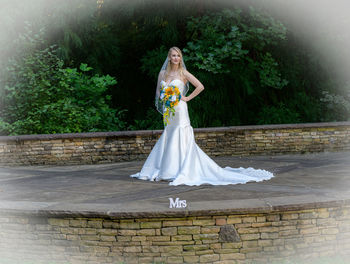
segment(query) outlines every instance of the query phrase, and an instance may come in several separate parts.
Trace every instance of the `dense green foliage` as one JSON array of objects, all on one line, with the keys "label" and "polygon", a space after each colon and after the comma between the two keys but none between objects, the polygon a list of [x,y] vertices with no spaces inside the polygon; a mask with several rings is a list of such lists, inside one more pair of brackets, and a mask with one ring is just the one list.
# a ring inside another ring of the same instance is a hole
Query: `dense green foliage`
[{"label": "dense green foliage", "polygon": [[[120,118],[123,112],[109,107],[110,96],[104,94],[108,86],[117,84],[115,78],[109,76],[87,75],[93,69],[85,64],[80,64],[79,71],[75,68],[63,68],[63,62],[56,54],[56,46],[40,49],[36,47],[44,42],[40,34],[35,34],[36,38],[32,38],[29,33],[21,36],[21,40],[18,44],[17,54],[10,61],[6,69],[2,72],[0,96],[2,105],[7,106],[0,109],[0,133],[9,135],[24,134],[59,133],[84,132],[106,130],[118,130],[125,129],[125,123]],[[24,47],[31,52],[23,52],[24,56],[21,55]]]},{"label": "dense green foliage", "polygon": [[[257,124],[292,123],[348,120],[350,112],[350,95],[346,93],[346,83],[337,80],[314,51],[298,38],[298,32],[293,32],[287,23],[277,19],[252,1],[245,5],[221,1],[195,0],[162,1],[152,0],[113,1],[107,0],[99,7],[95,0],[79,0],[69,1],[37,0],[29,6],[22,6],[20,0],[11,15],[3,13],[0,20],[6,24],[7,41],[1,40],[1,69],[0,90],[1,96],[0,129],[2,134],[18,134],[105,131],[139,129],[163,129],[162,118],[154,106],[154,95],[157,75],[170,46],[178,46],[183,50],[186,67],[205,85],[205,91],[188,103],[192,126],[201,127]],[[35,16],[23,15],[26,7],[37,11]],[[25,30],[25,21],[30,21],[32,32]],[[11,42],[13,38],[21,40],[15,45]],[[43,35],[39,33],[44,27],[47,33]],[[187,96],[194,90],[192,86]],[[14,27],[13,20],[18,20]]]},{"label": "dense green foliage", "polygon": [[[286,28],[280,23],[268,16],[260,15],[251,7],[247,14],[242,14],[242,9],[227,10],[203,16],[199,18],[192,18],[188,23],[188,33],[194,41],[188,42],[184,52],[190,63],[195,67],[196,74],[200,76],[205,75],[206,85],[209,89],[201,102],[192,105],[195,112],[205,111],[205,105],[210,105],[214,100],[219,107],[212,115],[199,116],[198,124],[206,123],[210,126],[217,125],[228,125],[255,122],[246,107],[254,100],[254,107],[264,105],[263,97],[270,98],[275,96],[274,89],[281,89],[289,83],[281,77],[276,60],[270,53],[271,48],[276,46],[280,42],[286,39]],[[237,107],[229,107],[233,104]]]}]

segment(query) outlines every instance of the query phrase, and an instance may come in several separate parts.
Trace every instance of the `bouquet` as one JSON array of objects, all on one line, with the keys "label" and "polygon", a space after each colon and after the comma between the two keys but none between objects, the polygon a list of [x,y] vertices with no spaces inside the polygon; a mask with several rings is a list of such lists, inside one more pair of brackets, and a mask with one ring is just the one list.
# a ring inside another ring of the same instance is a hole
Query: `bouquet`
[{"label": "bouquet", "polygon": [[169,122],[169,118],[170,114],[175,115],[175,111],[174,107],[178,104],[181,98],[181,94],[180,91],[177,86],[174,85],[166,86],[164,82],[162,84],[160,95],[160,99],[163,104],[164,113],[163,116],[163,120],[165,127]]}]

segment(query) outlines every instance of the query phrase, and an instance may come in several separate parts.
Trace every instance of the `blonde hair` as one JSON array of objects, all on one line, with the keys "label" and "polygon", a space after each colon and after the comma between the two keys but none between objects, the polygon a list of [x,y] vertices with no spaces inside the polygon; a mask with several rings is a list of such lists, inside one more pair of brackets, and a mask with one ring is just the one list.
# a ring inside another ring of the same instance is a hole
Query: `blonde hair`
[{"label": "blonde hair", "polygon": [[166,80],[170,73],[171,67],[171,63],[170,59],[171,53],[172,51],[176,51],[180,56],[180,61],[178,70],[182,79],[186,79],[184,77],[183,56],[181,50],[177,47],[173,46],[175,47],[171,47],[168,52],[168,62],[165,73],[165,77],[164,79]]}]

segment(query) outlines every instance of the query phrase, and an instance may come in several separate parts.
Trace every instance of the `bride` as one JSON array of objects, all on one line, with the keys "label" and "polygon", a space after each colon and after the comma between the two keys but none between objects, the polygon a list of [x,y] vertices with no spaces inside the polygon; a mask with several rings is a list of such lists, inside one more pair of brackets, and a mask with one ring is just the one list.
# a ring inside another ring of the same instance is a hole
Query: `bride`
[{"label": "bride", "polygon": [[[143,180],[156,181],[164,180],[169,181],[169,185],[183,185],[197,186],[202,184],[223,185],[245,183],[251,181],[258,182],[272,178],[273,174],[265,170],[249,168],[234,168],[228,167],[222,168],[218,165],[206,154],[196,144],[193,131],[188,114],[187,103],[204,90],[203,84],[195,77],[187,71],[184,63],[181,50],[176,47],[171,47],[167,57],[159,74],[156,92],[155,103],[157,110],[164,116],[166,108],[160,98],[161,93],[160,91],[161,87],[172,85],[178,87],[181,94],[181,98],[178,104],[174,106],[175,111],[175,115],[168,115],[168,124],[165,124],[165,129],[153,148],[145,162],[140,172],[129,176]],[[189,82],[197,88],[187,97],[185,96],[189,87]]]}]

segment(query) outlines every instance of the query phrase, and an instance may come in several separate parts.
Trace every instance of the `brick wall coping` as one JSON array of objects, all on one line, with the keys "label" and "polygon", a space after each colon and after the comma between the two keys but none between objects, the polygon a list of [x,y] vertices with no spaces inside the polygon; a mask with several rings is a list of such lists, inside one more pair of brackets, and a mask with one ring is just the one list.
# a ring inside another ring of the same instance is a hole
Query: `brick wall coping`
[{"label": "brick wall coping", "polygon": [[[135,131],[126,131],[104,132],[96,132],[74,133],[41,134],[29,135],[7,136],[0,136],[0,141],[4,142],[9,141],[37,140],[48,140],[66,138],[85,138],[108,137],[129,137],[142,136],[162,134],[163,130],[137,130]],[[312,128],[333,127],[350,126],[350,121],[346,121],[344,122],[333,122],[311,123],[285,124],[263,125],[236,126],[222,127],[194,128],[194,132],[203,133],[213,132],[251,130],[263,130],[286,129],[293,129]]]},{"label": "brick wall coping", "polygon": [[[179,209],[167,210],[169,209],[150,211],[133,211],[121,210],[117,211],[111,210],[55,210],[45,209],[37,203],[34,203],[30,206],[26,206],[20,202],[18,203],[24,206],[16,206],[11,202],[12,209],[0,204],[0,215],[22,215],[37,216],[56,217],[54,218],[63,217],[70,217],[75,218],[84,217],[112,219],[145,218],[163,218],[186,217],[192,217],[214,215],[231,215],[254,214],[273,214],[273,213],[322,208],[342,207],[345,206],[350,205],[350,199],[339,199],[337,200],[332,200],[316,202],[295,203],[276,205],[269,205],[257,207],[236,208],[193,210]],[[96,208],[101,208],[106,207],[106,204],[96,204]]]}]

